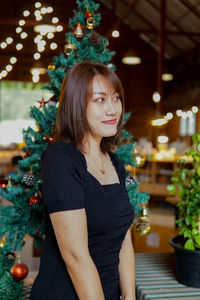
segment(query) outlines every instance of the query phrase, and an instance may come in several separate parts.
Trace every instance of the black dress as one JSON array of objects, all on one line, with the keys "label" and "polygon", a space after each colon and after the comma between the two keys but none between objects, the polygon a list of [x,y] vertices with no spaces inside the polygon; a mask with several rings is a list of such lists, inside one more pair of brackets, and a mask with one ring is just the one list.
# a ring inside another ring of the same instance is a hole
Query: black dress
[{"label": "black dress", "polygon": [[41,186],[43,201],[47,212],[46,217],[46,227],[44,248],[40,263],[40,268],[31,292],[30,300],[78,300],[76,293],[59,250],[52,225],[50,221],[49,214],[54,212],[85,208],[87,217],[89,251],[99,273],[100,278],[105,298],[105,300],[120,300],[119,275],[118,267],[119,261],[119,254],[125,235],[133,220],[134,214],[125,186],[125,171],[122,163],[114,153],[109,153],[110,157],[119,177],[120,183],[102,185],[92,174],[87,171],[87,165],[84,155],[70,144],[62,142],[56,142],[47,148],[42,157],[42,171],[41,176],[42,182]]}]

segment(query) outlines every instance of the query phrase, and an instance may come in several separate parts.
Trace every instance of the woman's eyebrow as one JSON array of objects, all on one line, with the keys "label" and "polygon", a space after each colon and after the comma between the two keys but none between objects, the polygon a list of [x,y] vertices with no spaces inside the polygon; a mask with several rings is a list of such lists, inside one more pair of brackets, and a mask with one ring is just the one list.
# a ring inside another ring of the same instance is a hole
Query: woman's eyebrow
[{"label": "woman's eyebrow", "polygon": [[[97,94],[106,95],[108,94],[104,92],[93,92],[93,94]],[[112,95],[116,94],[120,94],[118,92],[114,91]]]}]

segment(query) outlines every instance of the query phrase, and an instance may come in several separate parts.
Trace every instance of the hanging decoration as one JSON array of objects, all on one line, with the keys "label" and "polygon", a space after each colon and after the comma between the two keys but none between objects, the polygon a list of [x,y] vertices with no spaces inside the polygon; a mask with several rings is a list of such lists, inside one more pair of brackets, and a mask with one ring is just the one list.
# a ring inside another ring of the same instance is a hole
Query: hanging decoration
[{"label": "hanging decoration", "polygon": [[3,237],[0,243],[0,248],[3,248],[6,242],[6,237]]},{"label": "hanging decoration", "polygon": [[81,25],[79,24],[81,23],[77,23],[76,29],[75,27],[73,34],[74,33],[76,37],[77,38],[81,38],[83,35],[83,29]]},{"label": "hanging decoration", "polygon": [[97,46],[101,44],[101,40],[99,34],[95,32],[94,32],[89,36],[89,40],[91,44]]},{"label": "hanging decoration", "polygon": [[140,216],[136,225],[136,230],[140,236],[144,236],[148,235],[151,231],[150,222],[149,224],[148,215],[148,211],[146,207],[144,206],[142,209],[142,211],[141,216]]},{"label": "hanging decoration", "polygon": [[4,178],[0,178],[0,188],[6,189],[4,188],[6,188],[8,183],[8,179]]},{"label": "hanging decoration", "polygon": [[34,205],[35,204],[39,204],[40,200],[38,196],[35,196],[31,197],[29,201],[29,204],[32,208]]},{"label": "hanging decoration", "polygon": [[86,20],[86,25],[87,23],[86,27],[87,29],[92,30],[93,30],[95,23],[95,21],[93,17],[92,16],[90,17]]},{"label": "hanging decoration", "polygon": [[25,184],[29,186],[33,186],[35,182],[35,175],[31,172],[33,171],[26,173],[25,173],[23,177],[23,180]]},{"label": "hanging decoration", "polygon": [[41,104],[40,105],[39,108],[44,107],[48,102],[49,101],[45,101],[43,96],[41,101],[38,100],[37,102]]},{"label": "hanging decoration", "polygon": [[28,269],[27,265],[26,265],[23,263],[17,263],[15,264],[14,264],[10,271],[10,273],[14,279],[16,281],[20,281],[24,279],[28,274]]},{"label": "hanging decoration", "polygon": [[76,47],[75,45],[69,42],[65,45],[64,50],[65,54],[68,56],[72,54]]},{"label": "hanging decoration", "polygon": [[54,63],[50,63],[48,66],[48,70],[53,71],[54,71],[56,67],[55,67]]}]

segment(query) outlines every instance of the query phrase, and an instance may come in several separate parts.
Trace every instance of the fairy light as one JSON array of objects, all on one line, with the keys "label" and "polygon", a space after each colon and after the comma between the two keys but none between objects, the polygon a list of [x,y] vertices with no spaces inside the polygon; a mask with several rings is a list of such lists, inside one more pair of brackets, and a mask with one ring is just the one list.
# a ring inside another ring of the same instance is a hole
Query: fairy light
[{"label": "fairy light", "polygon": [[28,38],[26,37],[28,36],[26,32],[22,32],[20,36],[21,36],[22,39]]},{"label": "fairy light", "polygon": [[25,23],[25,21],[24,20],[20,20],[19,22],[19,26],[23,26]]},{"label": "fairy light", "polygon": [[52,39],[54,37],[54,33],[53,32],[49,32],[47,35],[47,36],[48,39]]},{"label": "fairy light", "polygon": [[16,33],[20,33],[22,30],[22,28],[21,27],[17,27],[16,29]]},{"label": "fairy light", "polygon": [[38,35],[34,38],[34,42],[37,43],[39,43],[42,39],[42,35],[38,34],[40,35]]},{"label": "fairy light", "polygon": [[1,73],[2,76],[5,77],[7,76],[8,72],[5,70],[4,69]]},{"label": "fairy light", "polygon": [[40,8],[41,7],[41,3],[40,2],[36,2],[35,5],[36,8]]},{"label": "fairy light", "polygon": [[13,66],[9,64],[9,65],[6,66],[6,71],[10,72],[13,68]]},{"label": "fairy light", "polygon": [[57,48],[57,44],[55,43],[51,43],[50,45],[50,49],[53,50],[55,50]]},{"label": "fairy light", "polygon": [[26,17],[30,15],[30,11],[26,10],[23,12],[24,17]]},{"label": "fairy light", "polygon": [[16,48],[19,52],[23,47],[24,46],[20,43],[19,42],[16,46]]},{"label": "fairy light", "polygon": [[41,14],[40,10],[36,10],[35,9],[34,14],[36,17],[39,15],[41,16]]},{"label": "fairy light", "polygon": [[198,111],[198,107],[197,106],[193,106],[192,108],[192,112],[195,113],[199,112]]},{"label": "fairy light", "polygon": [[47,11],[46,7],[42,7],[40,11],[42,15],[43,14],[46,14],[47,12]]},{"label": "fairy light", "polygon": [[112,33],[112,37],[117,38],[121,35],[120,34],[118,30],[114,30]]},{"label": "fairy light", "polygon": [[7,43],[4,42],[3,41],[0,45],[2,49],[5,49],[7,47]]},{"label": "fairy light", "polygon": [[52,13],[53,12],[53,8],[49,6],[48,8],[47,6],[47,13]]},{"label": "fairy light", "polygon": [[0,81],[2,78],[2,76],[0,72]]},{"label": "fairy light", "polygon": [[53,17],[52,19],[52,23],[55,24],[59,22],[59,19],[57,17]]},{"label": "fairy light", "polygon": [[12,43],[13,42],[13,38],[12,37],[8,37],[6,40],[6,42],[8,45]]},{"label": "fairy light", "polygon": [[170,112],[169,111],[166,115],[166,117],[169,121],[170,120],[173,118],[173,114]]},{"label": "fairy light", "polygon": [[41,57],[40,53],[36,52],[36,54],[35,52],[33,56],[35,60],[41,59],[39,58]]},{"label": "fairy light", "polygon": [[17,62],[17,58],[15,57],[11,57],[10,59],[10,63],[15,64]]},{"label": "fairy light", "polygon": [[59,24],[56,28],[57,33],[58,32],[61,32],[63,29],[64,28],[60,25]]}]

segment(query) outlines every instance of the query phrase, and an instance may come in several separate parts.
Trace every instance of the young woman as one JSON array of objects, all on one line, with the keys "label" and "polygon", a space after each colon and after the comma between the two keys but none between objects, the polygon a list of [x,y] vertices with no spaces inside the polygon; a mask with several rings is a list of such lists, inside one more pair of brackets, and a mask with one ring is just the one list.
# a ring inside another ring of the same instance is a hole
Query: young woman
[{"label": "young woman", "polygon": [[112,150],[119,142],[123,116],[123,88],[117,75],[103,64],[86,62],[82,62],[77,64],[69,70],[63,82],[56,124],[56,142],[49,146],[42,156],[41,190],[44,204],[47,212],[45,242],[38,275],[33,285],[30,300],[135,300],[134,255],[130,230],[134,215],[125,186],[125,171],[122,163]]}]

